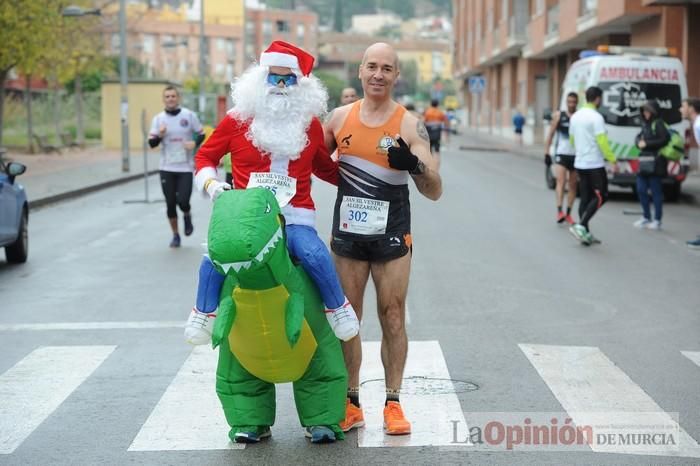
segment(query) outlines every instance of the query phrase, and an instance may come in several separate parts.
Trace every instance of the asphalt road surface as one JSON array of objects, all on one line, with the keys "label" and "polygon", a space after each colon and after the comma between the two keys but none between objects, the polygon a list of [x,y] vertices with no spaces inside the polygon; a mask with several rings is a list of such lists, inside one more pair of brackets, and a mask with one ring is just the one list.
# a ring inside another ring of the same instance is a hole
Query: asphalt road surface
[{"label": "asphalt road surface", "polygon": [[[0,465],[127,464],[457,464],[580,465],[696,464],[700,463],[700,293],[697,286],[700,253],[686,248],[685,241],[700,233],[700,207],[683,204],[666,204],[663,231],[642,231],[631,227],[636,217],[622,212],[639,209],[630,193],[617,192],[595,217],[590,227],[603,244],[587,247],[578,244],[563,227],[556,225],[553,192],[545,189],[541,162],[502,152],[458,151],[448,145],[443,154],[444,196],[435,204],[412,191],[414,252],[408,307],[409,357],[402,400],[415,432],[410,437],[386,438],[381,431],[383,384],[377,344],[381,337],[372,290],[368,291],[362,335],[365,352],[361,396],[369,425],[334,445],[310,445],[299,428],[288,384],[278,387],[278,418],[270,440],[243,448],[228,443],[226,426],[214,392],[215,353],[203,346],[194,350],[183,342],[182,327],[195,298],[197,272],[211,203],[196,192],[193,196],[194,233],[178,251],[167,248],[170,239],[163,203],[123,203],[143,197],[143,184],[135,182],[36,210],[30,216],[30,262],[16,267],[0,261]],[[334,188],[319,181],[314,183],[320,237],[329,238]],[[590,443],[568,442],[570,434],[594,436]],[[156,177],[151,178],[151,192],[160,195]]]}]

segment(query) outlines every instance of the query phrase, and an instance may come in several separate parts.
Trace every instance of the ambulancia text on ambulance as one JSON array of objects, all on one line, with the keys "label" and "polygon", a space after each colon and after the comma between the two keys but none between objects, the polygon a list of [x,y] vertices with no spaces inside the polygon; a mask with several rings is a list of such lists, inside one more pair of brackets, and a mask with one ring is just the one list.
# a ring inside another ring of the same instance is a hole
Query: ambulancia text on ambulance
[{"label": "ambulancia text on ambulance", "polygon": [[[566,110],[566,96],[570,91],[579,94],[579,107],[585,103],[585,90],[592,85],[602,89],[603,95],[599,111],[604,117],[611,148],[617,157],[619,170],[615,175],[608,169],[609,183],[634,189],[638,163],[639,151],[634,142],[641,125],[641,107],[649,99],[655,99],[661,108],[660,117],[672,128],[685,138],[687,125],[678,111],[683,99],[687,97],[687,86],[683,66],[680,60],[669,55],[674,53],[672,49],[613,46],[601,46],[595,51],[585,51],[581,53],[581,58],[572,64],[567,72],[562,89],[560,108]],[[668,161],[668,175],[663,181],[665,197],[669,200],[678,198],[689,168],[687,144],[685,156],[678,162]]]}]

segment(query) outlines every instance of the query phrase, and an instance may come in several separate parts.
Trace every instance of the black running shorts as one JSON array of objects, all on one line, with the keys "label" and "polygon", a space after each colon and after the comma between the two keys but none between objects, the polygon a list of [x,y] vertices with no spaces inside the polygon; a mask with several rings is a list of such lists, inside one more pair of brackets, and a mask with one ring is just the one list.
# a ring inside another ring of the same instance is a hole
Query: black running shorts
[{"label": "black running shorts", "polygon": [[373,262],[384,262],[400,258],[412,251],[412,241],[410,233],[402,235],[394,236],[368,241],[356,241],[344,239],[334,236],[331,240],[331,250],[336,254],[340,256],[362,261]]},{"label": "black running shorts", "polygon": [[575,155],[556,154],[555,157],[555,163],[556,163],[566,168],[567,170],[572,171],[574,170],[574,165]]}]

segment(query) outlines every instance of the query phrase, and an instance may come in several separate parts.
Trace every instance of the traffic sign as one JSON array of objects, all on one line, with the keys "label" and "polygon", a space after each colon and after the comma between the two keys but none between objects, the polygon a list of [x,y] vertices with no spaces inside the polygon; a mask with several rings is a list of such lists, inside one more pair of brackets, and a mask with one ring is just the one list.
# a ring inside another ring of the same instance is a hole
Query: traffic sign
[{"label": "traffic sign", "polygon": [[482,93],[486,86],[486,80],[484,76],[478,75],[480,76],[473,76],[469,77],[468,83],[469,91],[475,94]]}]

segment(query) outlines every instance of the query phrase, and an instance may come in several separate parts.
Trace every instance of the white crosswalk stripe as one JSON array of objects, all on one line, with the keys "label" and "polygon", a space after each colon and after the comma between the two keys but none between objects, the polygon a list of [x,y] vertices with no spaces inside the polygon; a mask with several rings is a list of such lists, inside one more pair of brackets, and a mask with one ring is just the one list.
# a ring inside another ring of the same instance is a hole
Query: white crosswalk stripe
[{"label": "white crosswalk stripe", "polygon": [[[365,427],[358,432],[358,446],[363,447],[434,446],[453,446],[453,430],[454,422],[461,426],[467,426],[459,400],[454,392],[426,393],[416,394],[406,390],[406,381],[400,399],[405,416],[412,423],[412,431],[410,435],[398,436],[386,436],[383,431],[383,410],[385,398],[384,369],[381,363],[380,342],[363,342],[362,346],[363,356],[360,377],[362,385],[360,396],[365,418]],[[404,377],[404,381],[416,376],[436,379],[449,382],[450,376],[439,342],[435,341],[410,341]]]},{"label": "white crosswalk stripe", "polygon": [[681,353],[697,365],[700,366],[700,352],[686,351],[681,351]]},{"label": "white crosswalk stripe", "polygon": [[672,416],[661,409],[652,398],[648,395],[596,347],[537,345],[521,344],[519,346],[577,426],[644,426],[655,425],[669,428],[678,435],[677,445],[648,445],[644,446],[624,444],[592,444],[591,448],[597,452],[691,457],[700,458],[700,448],[695,440],[683,430]]},{"label": "white crosswalk stripe", "polygon": [[36,349],[10,369],[0,376],[0,442],[0,454],[10,454],[47,418],[61,405],[82,382],[87,379],[114,350],[116,346],[45,346]]},{"label": "white crosswalk stripe", "polygon": [[230,442],[227,438],[228,426],[215,390],[217,357],[218,351],[212,350],[209,345],[196,346],[175,377],[130,446],[129,451],[188,450],[201,450],[243,448],[244,445]]},{"label": "white crosswalk stripe", "polygon": [[[591,444],[593,452],[700,458],[700,446],[678,423],[677,415],[666,412],[599,349],[595,347],[520,344],[520,348],[576,426],[650,424],[669,426],[677,435],[679,444],[668,446],[609,445]],[[442,387],[450,387],[451,375],[438,341],[410,341],[401,400],[406,416],[412,424],[412,434],[407,436],[388,436],[383,433],[384,373],[380,355],[380,342],[363,342],[362,384],[361,397],[366,424],[357,434],[358,448],[428,446],[479,449],[478,445],[454,445],[454,424],[462,431],[469,430],[457,394],[450,390],[417,389],[416,380],[429,379],[443,381]],[[12,454],[112,353],[117,346],[47,346],[38,348],[0,376],[0,454]],[[182,365],[143,425],[142,424],[127,451],[193,451],[239,449],[246,447],[230,442],[227,437],[228,428],[215,389],[217,352],[206,346],[195,347]],[[273,429],[273,436],[301,435],[290,383],[277,386],[277,421]],[[680,351],[683,355],[700,367],[700,351]]]}]

